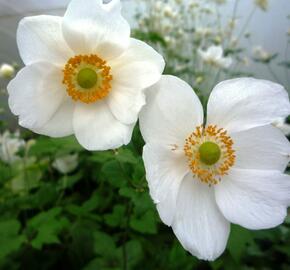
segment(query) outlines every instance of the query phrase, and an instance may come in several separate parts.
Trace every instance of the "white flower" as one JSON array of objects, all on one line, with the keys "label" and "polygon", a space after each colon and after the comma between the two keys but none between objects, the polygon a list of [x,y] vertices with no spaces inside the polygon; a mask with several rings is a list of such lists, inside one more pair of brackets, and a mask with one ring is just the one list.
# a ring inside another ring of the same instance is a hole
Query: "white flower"
[{"label": "white flower", "polygon": [[17,154],[21,147],[23,147],[25,144],[23,140],[19,138],[19,133],[17,132],[13,134],[12,135],[9,131],[5,131],[2,135],[0,133],[0,159],[6,163],[12,164],[14,162],[19,159],[19,155],[18,157]]},{"label": "white flower", "polygon": [[0,66],[0,77],[2,77],[8,79],[12,78],[14,76],[15,72],[15,71],[14,67],[8,64],[4,63]]},{"label": "white flower", "polygon": [[53,163],[52,166],[56,169],[61,173],[63,174],[67,174],[75,170],[78,164],[78,155],[76,154],[72,155],[69,155],[57,158]]},{"label": "white flower", "polygon": [[199,55],[200,55],[204,62],[210,65],[222,68],[228,68],[232,63],[232,59],[229,57],[223,57],[223,50],[221,46],[211,46],[205,51],[204,51],[200,49],[198,51]]},{"label": "white flower", "polygon": [[225,249],[230,230],[230,223],[238,224],[249,229],[264,229],[274,227],[282,223],[287,214],[287,207],[290,203],[290,176],[283,173],[289,161],[290,145],[280,130],[270,125],[274,120],[290,114],[290,106],[287,91],[281,86],[272,82],[247,78],[241,78],[222,82],[215,87],[209,98],[207,109],[207,121],[204,127],[204,113],[201,103],[191,87],[181,80],[171,76],[163,76],[160,82],[148,90],[148,104],[140,113],[140,123],[141,131],[146,143],[143,151],[143,155],[150,192],[163,222],[171,227],[184,248],[200,259],[215,260]]},{"label": "white flower", "polygon": [[64,17],[48,16],[37,16],[24,18],[20,23],[17,34],[17,40],[20,54],[26,66],[8,86],[10,108],[14,114],[19,116],[19,124],[37,133],[55,137],[60,137],[74,134],[81,145],[90,150],[101,150],[117,148],[124,144],[129,143],[140,110],[145,103],[143,90],[158,81],[164,68],[164,60],[157,52],[143,42],[130,37],[130,27],[121,15],[121,5],[119,0],[113,0],[106,4],[101,0],[72,0],[69,5]]},{"label": "white flower", "polygon": [[290,134],[290,125],[285,122],[285,118],[278,118],[280,119],[276,119],[272,124],[281,130],[284,134],[284,135],[289,136]]},{"label": "white flower", "polygon": [[257,46],[253,48],[253,54],[255,59],[259,61],[265,62],[269,62],[273,57],[273,54],[272,54],[264,49],[262,46]]}]

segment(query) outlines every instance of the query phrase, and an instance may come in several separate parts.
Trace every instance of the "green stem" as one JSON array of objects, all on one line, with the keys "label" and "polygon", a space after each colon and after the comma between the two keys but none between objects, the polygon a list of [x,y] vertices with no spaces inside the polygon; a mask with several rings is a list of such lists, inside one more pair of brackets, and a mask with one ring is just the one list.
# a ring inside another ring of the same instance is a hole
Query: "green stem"
[{"label": "green stem", "polygon": [[[232,21],[235,21],[236,19],[237,12],[238,8],[239,0],[235,0],[233,12],[232,19]],[[233,32],[233,28],[231,28],[231,31],[229,35],[229,43],[230,43],[232,38]]]},{"label": "green stem", "polygon": [[248,17],[243,27],[238,36],[237,41],[239,41],[245,32],[254,15],[256,11],[257,7],[258,6],[254,6],[254,7]]}]

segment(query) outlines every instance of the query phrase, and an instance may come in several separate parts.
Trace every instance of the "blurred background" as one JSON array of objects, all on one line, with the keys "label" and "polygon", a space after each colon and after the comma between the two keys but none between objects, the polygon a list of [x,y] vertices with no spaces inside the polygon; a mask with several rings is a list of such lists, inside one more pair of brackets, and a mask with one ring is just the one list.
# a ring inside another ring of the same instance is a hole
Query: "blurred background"
[{"label": "blurred background", "polygon": [[[243,269],[247,270],[290,269],[290,220],[289,215],[284,224],[273,230],[249,231],[233,224],[227,250],[216,262],[203,262],[189,255],[180,245],[169,228],[162,224],[149,195],[141,154],[144,143],[137,127],[135,128],[132,143],[117,150],[93,153],[83,150],[73,138],[51,139],[19,128],[17,120],[8,110],[6,86],[23,65],[18,53],[16,41],[16,31],[18,23],[25,16],[42,14],[63,15],[69,0],[0,0],[0,269],[81,269],[90,270],[103,269],[107,270],[128,269],[157,270],[180,269]],[[290,0],[123,0],[123,13],[132,27],[132,35],[150,44],[163,55],[167,63],[165,73],[179,76],[192,85],[205,106],[210,92],[215,84],[224,79],[243,76],[252,76],[281,83],[289,92],[290,85]],[[274,123],[288,137],[290,133],[289,119],[279,119]]]}]

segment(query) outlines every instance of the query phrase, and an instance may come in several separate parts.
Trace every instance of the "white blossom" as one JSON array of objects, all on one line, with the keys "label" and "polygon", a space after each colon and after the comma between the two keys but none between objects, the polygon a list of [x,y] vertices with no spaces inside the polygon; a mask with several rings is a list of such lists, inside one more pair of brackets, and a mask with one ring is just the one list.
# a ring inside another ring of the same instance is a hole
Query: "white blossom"
[{"label": "white blossom", "polygon": [[163,76],[160,82],[147,91],[148,106],[144,107],[140,115],[140,128],[146,144],[143,150],[143,157],[151,196],[156,204],[161,220],[172,229],[184,248],[199,259],[214,260],[225,250],[230,231],[230,222],[252,230],[272,228],[282,223],[287,215],[287,208],[290,204],[290,175],[284,174],[290,155],[290,144],[282,132],[271,124],[275,119],[284,118],[290,114],[290,106],[288,94],[282,86],[273,82],[248,78],[233,79],[221,82],[212,91],[207,106],[207,118],[205,122],[202,104],[193,90],[187,83],[173,76]]},{"label": "white blossom", "polygon": [[165,65],[162,56],[142,41],[130,38],[130,26],[121,14],[121,5],[120,0],[113,0],[106,4],[101,0],[72,0],[69,5],[63,17],[42,15],[24,18],[19,24],[17,35],[19,51],[23,61],[26,65],[8,85],[9,105],[12,112],[19,117],[19,124],[37,133],[55,137],[61,137],[74,134],[81,145],[89,150],[103,150],[117,148],[130,142],[134,126],[138,118],[138,114],[145,103],[144,90],[159,80]]},{"label": "white blossom", "polygon": [[199,49],[198,52],[203,61],[208,64],[213,66],[223,68],[227,68],[231,66],[232,62],[232,58],[223,56],[223,50],[221,46],[210,46],[206,51]]}]

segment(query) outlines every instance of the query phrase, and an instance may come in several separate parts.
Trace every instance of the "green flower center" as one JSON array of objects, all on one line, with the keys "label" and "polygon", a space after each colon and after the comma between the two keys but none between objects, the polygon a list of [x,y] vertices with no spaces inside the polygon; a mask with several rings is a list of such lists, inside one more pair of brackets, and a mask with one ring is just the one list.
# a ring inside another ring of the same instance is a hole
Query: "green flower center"
[{"label": "green flower center", "polygon": [[77,82],[79,86],[85,89],[89,89],[94,87],[97,83],[98,79],[98,75],[97,74],[93,69],[89,68],[84,68],[80,70],[77,75]]},{"label": "green flower center", "polygon": [[219,146],[215,143],[211,142],[204,142],[199,148],[200,159],[204,164],[208,165],[212,165],[218,162],[221,156],[221,150]]}]

